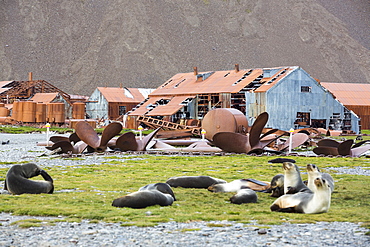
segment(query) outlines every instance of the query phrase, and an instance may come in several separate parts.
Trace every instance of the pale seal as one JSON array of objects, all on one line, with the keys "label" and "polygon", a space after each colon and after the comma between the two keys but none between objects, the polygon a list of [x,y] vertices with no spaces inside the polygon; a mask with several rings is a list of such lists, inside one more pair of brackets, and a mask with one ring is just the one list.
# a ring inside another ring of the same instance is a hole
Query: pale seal
[{"label": "pale seal", "polygon": [[249,188],[255,191],[258,191],[263,192],[270,188],[270,184],[267,182],[260,181],[253,179],[239,179],[228,183],[224,183],[214,184],[208,187],[208,190],[212,192],[237,192],[244,188]]},{"label": "pale seal", "polygon": [[248,188],[246,188],[239,190],[237,193],[230,198],[230,202],[234,204],[251,203],[256,203],[258,199],[257,193],[253,190]]},{"label": "pale seal", "polygon": [[289,162],[285,162],[283,163],[284,175],[284,194],[293,194],[303,190],[309,190],[309,189],[303,182],[301,178],[299,169],[297,165]]},{"label": "pale seal", "polygon": [[319,177],[325,179],[327,182],[331,192],[332,193],[334,189],[334,180],[332,176],[330,174],[326,173],[321,173],[319,169],[316,165],[312,164],[308,164],[307,167],[308,177],[307,186],[310,190],[314,191],[316,188],[316,186],[314,184],[315,179]]},{"label": "pale seal", "polygon": [[286,212],[296,213],[315,214],[328,212],[330,207],[331,197],[331,192],[328,184],[325,179],[319,178],[314,179],[315,192],[309,191],[301,191],[297,193],[293,194],[287,194],[282,196],[275,200],[273,204],[270,207],[271,211]]},{"label": "pale seal", "polygon": [[226,183],[226,181],[221,179],[215,178],[208,176],[181,176],[179,177],[173,177],[169,178],[166,182],[168,184],[172,187],[194,188],[206,188],[206,189],[210,186],[214,184],[222,183]]},{"label": "pale seal", "polygon": [[[12,166],[8,171],[6,175],[5,186],[4,184],[4,189],[9,191],[10,193],[19,195],[24,193],[33,194],[47,193],[52,194],[54,190],[53,180],[48,173],[40,168],[40,167],[33,163],[26,163],[28,164],[16,165]],[[45,179],[45,181],[33,180],[28,179],[40,175]]]}]

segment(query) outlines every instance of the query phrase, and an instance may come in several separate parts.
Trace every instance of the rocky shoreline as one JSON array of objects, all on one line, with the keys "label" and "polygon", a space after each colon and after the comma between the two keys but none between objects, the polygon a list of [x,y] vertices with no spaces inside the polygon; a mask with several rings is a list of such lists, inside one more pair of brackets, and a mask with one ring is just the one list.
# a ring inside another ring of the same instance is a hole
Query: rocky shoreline
[{"label": "rocky shoreline", "polygon": [[[318,222],[314,224],[294,224],[286,223],[276,226],[253,224],[245,224],[225,221],[213,222],[194,222],[184,223],[172,222],[162,223],[154,227],[121,226],[120,223],[93,223],[86,221],[69,223],[63,221],[63,217],[59,217],[60,221],[50,224],[51,217],[16,216],[8,213],[0,213],[0,246],[370,246],[370,236],[364,234],[369,230],[355,223],[345,222]],[[37,142],[42,142],[46,140],[46,134],[0,134],[0,141],[10,140],[8,144],[0,145],[0,162],[13,162],[22,161],[35,162],[42,167],[57,165],[67,165],[80,166],[90,163],[99,163],[105,159],[99,155],[88,156],[82,161],[67,161],[63,159],[53,159],[52,165],[47,158],[39,157],[45,152],[45,147],[36,145]],[[23,228],[11,223],[25,219],[37,219],[43,222],[38,227]],[[336,168],[336,172],[370,176],[370,170],[359,167],[350,169],[342,168]],[[10,167],[12,164],[2,164],[0,167]]]}]

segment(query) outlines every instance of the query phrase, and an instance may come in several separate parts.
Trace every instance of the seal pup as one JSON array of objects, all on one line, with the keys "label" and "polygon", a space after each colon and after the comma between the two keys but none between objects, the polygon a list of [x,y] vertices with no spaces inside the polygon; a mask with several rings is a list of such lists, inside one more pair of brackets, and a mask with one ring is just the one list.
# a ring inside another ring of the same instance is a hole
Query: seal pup
[{"label": "seal pup", "polygon": [[168,184],[172,187],[194,188],[204,188],[206,189],[213,184],[226,183],[226,181],[221,179],[215,178],[208,176],[181,176],[179,177],[173,177],[169,178],[166,182]]},{"label": "seal pup", "polygon": [[[10,168],[7,173],[5,182],[4,186],[4,190],[8,190],[10,193],[14,194],[19,195],[24,193],[33,194],[47,193],[52,194],[54,190],[53,180],[49,174],[34,163],[26,163],[28,164],[15,165]],[[28,179],[40,175],[41,175],[45,181],[37,180],[30,180]]]},{"label": "seal pup", "polygon": [[166,206],[172,205],[174,201],[174,199],[170,194],[166,194],[161,192],[157,190],[145,190],[141,191],[137,191],[116,199],[112,202],[112,206],[119,207],[142,208],[155,205]]},{"label": "seal pup", "polygon": [[312,191],[313,191],[317,188],[316,187],[314,184],[314,182],[317,177],[322,178],[324,178],[328,184],[330,188],[331,193],[333,192],[334,188],[334,180],[332,176],[330,174],[326,173],[321,173],[319,169],[316,165],[312,164],[308,164],[307,167],[308,176],[307,187]]},{"label": "seal pup", "polygon": [[270,207],[271,211],[284,212],[296,213],[315,214],[328,212],[330,207],[331,199],[331,192],[328,184],[326,180],[321,178],[316,178],[314,181],[315,188],[316,186],[315,192],[309,191],[301,191],[295,194],[287,194],[282,196],[275,200],[273,204]]},{"label": "seal pup", "polygon": [[230,198],[230,202],[234,204],[251,203],[256,203],[258,199],[257,193],[253,190],[248,188],[245,188],[241,189],[234,195]]},{"label": "seal pup", "polygon": [[239,179],[228,183],[224,183],[214,184],[208,187],[208,190],[212,192],[237,192],[244,188],[248,188],[257,191],[263,192],[270,188],[270,184],[266,182],[260,181],[253,179]]},{"label": "seal pup", "polygon": [[279,197],[283,195],[284,195],[284,175],[282,174],[276,174],[272,179],[270,183],[270,188],[267,192],[272,194],[269,196],[274,197]]},{"label": "seal pup", "polygon": [[176,202],[176,199],[174,193],[169,184],[165,183],[152,183],[154,184],[149,184],[140,188],[139,191],[150,190],[157,190],[161,192],[166,194],[170,194],[174,199]]},{"label": "seal pup", "polygon": [[285,162],[283,163],[284,175],[284,194],[293,194],[303,190],[309,190],[309,189],[303,182],[301,178],[299,169],[297,165],[290,162]]}]

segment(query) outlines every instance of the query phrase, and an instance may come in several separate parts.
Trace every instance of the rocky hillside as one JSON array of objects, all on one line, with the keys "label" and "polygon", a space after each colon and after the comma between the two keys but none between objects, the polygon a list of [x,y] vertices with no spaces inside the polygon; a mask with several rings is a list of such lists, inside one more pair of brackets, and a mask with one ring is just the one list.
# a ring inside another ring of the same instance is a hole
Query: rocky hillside
[{"label": "rocky hillside", "polygon": [[314,77],[322,81],[345,82],[370,82],[370,42],[369,37],[370,5],[368,0],[340,0],[336,1],[314,0],[180,0],[147,0],[143,1],[117,0],[104,1],[84,0],[71,1],[67,0],[54,1],[0,0],[0,80],[27,80],[28,72],[32,71],[35,79],[43,79],[57,86],[68,93],[90,95],[97,86],[105,86],[146,87],[155,88],[178,72],[190,72],[195,65],[201,71],[232,69],[237,62],[241,68],[250,68],[299,65]]}]

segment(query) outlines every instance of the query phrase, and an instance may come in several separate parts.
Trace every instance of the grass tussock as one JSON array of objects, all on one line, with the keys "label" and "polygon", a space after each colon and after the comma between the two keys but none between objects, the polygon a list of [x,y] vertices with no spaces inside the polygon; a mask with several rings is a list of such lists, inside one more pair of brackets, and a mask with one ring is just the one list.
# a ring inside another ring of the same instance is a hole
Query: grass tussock
[{"label": "grass tussock", "polygon": [[[252,178],[264,181],[270,181],[273,176],[283,172],[281,164],[269,164],[268,160],[272,157],[256,157],[243,155],[190,157],[182,156],[173,157],[141,155],[133,157],[124,157],[120,163],[118,157],[107,158],[105,163],[80,167],[53,167],[45,169],[53,177],[55,188],[54,194],[45,194],[37,195],[25,194],[16,196],[12,195],[1,194],[0,212],[11,212],[17,215],[66,216],[66,220],[76,221],[86,219],[95,222],[103,221],[108,222],[118,222],[122,225],[152,226],[162,222],[175,221],[180,222],[226,220],[244,223],[255,222],[268,225],[286,222],[297,223],[311,223],[319,221],[338,221],[363,222],[367,228],[370,223],[370,217],[368,211],[370,204],[370,197],[366,186],[370,181],[370,177],[357,175],[337,174],[330,172],[329,167],[369,167],[370,160],[365,158],[337,158],[293,157],[300,168],[303,179],[307,178],[305,171],[306,164],[310,163],[318,165],[323,171],[331,173],[336,182],[335,191],[332,195],[331,207],[328,213],[311,215],[278,213],[270,211],[269,207],[275,199],[264,193],[258,193],[258,203],[237,205],[230,203],[229,199],[234,193],[212,193],[205,189],[195,189],[173,188],[177,200],[170,207],[153,206],[143,209],[119,208],[111,206],[113,200],[132,192],[149,183],[164,182],[172,176],[191,176],[206,175],[223,179],[230,182],[237,179],[246,178]],[[7,169],[3,168],[0,171],[0,181],[4,180]],[[40,224],[39,222],[24,222],[21,226],[30,226]]]}]

